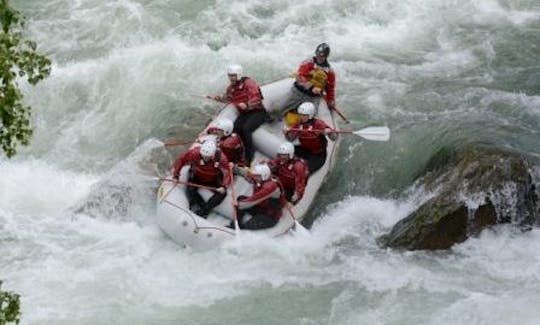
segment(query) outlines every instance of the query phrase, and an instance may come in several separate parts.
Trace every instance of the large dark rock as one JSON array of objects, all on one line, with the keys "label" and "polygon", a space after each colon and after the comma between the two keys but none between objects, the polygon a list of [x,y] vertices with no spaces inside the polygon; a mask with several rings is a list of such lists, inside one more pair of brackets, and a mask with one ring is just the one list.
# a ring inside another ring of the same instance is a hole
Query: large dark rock
[{"label": "large dark rock", "polygon": [[465,241],[468,237],[476,235],[486,227],[494,224],[511,222],[520,225],[540,225],[540,209],[535,187],[531,175],[531,166],[526,157],[514,151],[475,144],[456,150],[443,150],[432,158],[419,182],[427,190],[437,194],[423,204],[415,211],[395,225],[389,234],[380,237],[377,242],[384,247],[404,248],[410,250],[425,249],[446,249],[457,243]]}]

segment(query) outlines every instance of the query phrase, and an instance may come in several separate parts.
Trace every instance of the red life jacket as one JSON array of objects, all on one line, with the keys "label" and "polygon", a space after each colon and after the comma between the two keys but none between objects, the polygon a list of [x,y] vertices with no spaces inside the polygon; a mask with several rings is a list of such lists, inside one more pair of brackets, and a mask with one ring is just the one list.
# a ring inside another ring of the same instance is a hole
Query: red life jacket
[{"label": "red life jacket", "polygon": [[208,161],[204,161],[200,153],[200,147],[196,147],[188,151],[175,162],[173,174],[174,177],[178,177],[180,171],[182,167],[189,164],[191,167],[190,171],[193,182],[204,184],[220,184],[223,186],[227,186],[230,182],[230,176],[227,157],[219,150],[217,150],[215,156]]},{"label": "red life jacket", "polygon": [[291,135],[295,136],[297,135],[300,142],[300,146],[310,152],[314,154],[323,154],[326,150],[327,144],[327,140],[325,134],[320,132],[309,132],[312,130],[324,130],[329,127],[325,122],[316,118],[313,118],[304,123],[299,123],[293,126],[291,130],[287,131],[287,136]]},{"label": "red life jacket", "polygon": [[[252,78],[244,77],[234,84],[229,85],[226,91],[227,98],[238,110],[241,114],[244,111],[263,111],[264,107],[262,104],[263,96],[259,86]],[[241,103],[246,103],[248,107],[244,110],[240,109],[237,105]]]},{"label": "red life jacket", "polygon": [[260,183],[253,181],[253,194],[249,197],[242,199],[238,201],[238,207],[241,209],[248,209],[253,208],[268,216],[278,219],[282,216],[282,210],[286,203],[284,192],[280,185],[278,180],[274,178],[269,179]]},{"label": "red life jacket", "polygon": [[311,58],[302,62],[297,71],[297,79],[302,85],[310,81],[311,75],[315,69],[326,71],[326,85],[325,89],[326,94],[325,98],[327,102],[331,103],[335,101],[335,92],[336,76],[334,71],[330,65],[327,61],[321,65],[318,65],[315,58]]},{"label": "red life jacket", "polygon": [[307,164],[302,158],[295,157],[286,161],[283,160],[278,156],[268,163],[270,167],[278,177],[283,187],[297,193],[299,199],[301,199],[304,193],[307,182],[309,171]]},{"label": "red life jacket", "polygon": [[240,137],[235,133],[233,133],[228,136],[223,136],[219,141],[219,147],[224,153],[227,157],[229,161],[240,165],[245,166],[246,164],[245,150],[244,145]]}]

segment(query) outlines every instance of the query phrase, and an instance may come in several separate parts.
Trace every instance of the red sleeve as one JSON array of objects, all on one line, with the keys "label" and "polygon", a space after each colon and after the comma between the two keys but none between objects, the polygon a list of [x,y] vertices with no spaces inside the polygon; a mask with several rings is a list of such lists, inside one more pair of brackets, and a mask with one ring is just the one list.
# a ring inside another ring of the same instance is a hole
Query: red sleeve
[{"label": "red sleeve", "polygon": [[235,133],[233,133],[227,138],[230,139],[228,143],[229,148],[234,149],[238,149],[243,147],[243,143],[240,137],[240,136]]},{"label": "red sleeve", "polygon": [[235,133],[234,133],[229,136],[228,136],[221,140],[220,144],[220,148],[221,148],[228,151],[227,152],[231,151],[235,151],[241,149],[243,149],[243,143],[240,137]]},{"label": "red sleeve", "polygon": [[304,61],[303,61],[298,68],[297,73],[297,81],[303,85],[307,84],[310,81],[309,74],[310,71],[313,70],[314,65],[312,59],[308,59]]},{"label": "red sleeve", "polygon": [[333,69],[330,69],[327,74],[326,96],[326,102],[333,105],[335,101],[335,91],[336,77],[335,73]]},{"label": "red sleeve", "polygon": [[223,97],[227,99],[225,100],[230,103],[230,101],[231,103],[233,98],[232,96],[232,92],[233,88],[232,85],[229,85],[226,89],[225,93]]},{"label": "red sleeve", "polygon": [[313,129],[318,130],[325,130],[327,128],[332,129],[331,127],[327,125],[324,121],[319,119],[315,119],[315,121],[313,125]]},{"label": "red sleeve", "polygon": [[230,162],[232,161],[238,164],[246,165],[245,149],[242,140],[238,134],[234,133],[227,137],[221,142],[220,147],[227,154],[229,154],[228,158]]},{"label": "red sleeve", "polygon": [[190,150],[181,156],[178,157],[174,164],[173,175],[173,177],[178,177],[182,167],[191,162],[196,160],[198,155],[198,148],[196,148]]},{"label": "red sleeve", "polygon": [[223,152],[220,151],[220,168],[223,174],[222,185],[222,186],[227,187],[230,183],[231,185],[232,178],[231,180],[232,175],[230,172],[229,162],[226,156]]},{"label": "red sleeve", "polygon": [[219,130],[218,128],[214,126],[211,126],[207,128],[206,133],[207,134],[215,134],[213,133]]},{"label": "red sleeve", "polygon": [[308,174],[308,170],[305,164],[301,161],[297,161],[294,166],[295,174],[296,174],[295,181],[295,185],[296,191],[300,199],[301,198],[302,198],[304,193],[307,182]]},{"label": "red sleeve", "polygon": [[279,157],[275,157],[275,158],[267,162],[267,164],[273,173],[275,173],[275,169],[279,164],[280,159]]},{"label": "red sleeve", "polygon": [[274,194],[277,192],[278,196],[280,191],[279,186],[275,181],[269,180],[264,183],[261,188],[257,191],[251,196],[247,198],[238,201],[238,207],[241,209],[245,209],[250,208],[260,203],[265,200],[275,196]]},{"label": "red sleeve", "polygon": [[244,143],[238,134],[234,133],[229,137],[233,140],[231,141],[234,145],[235,150],[236,149],[245,147],[244,146]]},{"label": "red sleeve", "polygon": [[295,123],[290,129],[286,131],[285,136],[287,139],[287,140],[291,141],[295,139],[298,135],[299,131],[297,130],[299,129],[301,124],[299,123]]},{"label": "red sleeve", "polygon": [[260,89],[256,81],[251,78],[247,78],[245,82],[245,86],[247,90],[248,94],[248,99],[247,104],[250,105],[261,104],[262,100]]}]

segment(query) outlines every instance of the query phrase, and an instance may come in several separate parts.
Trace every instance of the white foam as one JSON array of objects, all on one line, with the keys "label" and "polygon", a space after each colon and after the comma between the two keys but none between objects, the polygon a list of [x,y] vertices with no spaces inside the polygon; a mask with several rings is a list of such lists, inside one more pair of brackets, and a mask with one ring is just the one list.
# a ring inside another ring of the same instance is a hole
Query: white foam
[{"label": "white foam", "polygon": [[96,177],[89,174],[81,174],[59,169],[43,161],[30,159],[22,161],[11,161],[0,164],[0,206],[5,210],[15,214],[44,216],[55,215],[80,198],[87,193],[91,184],[96,181]]},{"label": "white foam", "polygon": [[[19,4],[29,9],[28,34],[53,60],[52,75],[36,87],[25,87],[25,101],[33,107],[34,139],[15,161],[0,160],[0,271],[5,287],[23,294],[23,323],[126,323],[138,319],[147,323],[196,315],[202,311],[219,319],[239,310],[238,302],[252,308],[261,296],[277,295],[303,323],[361,324],[366,323],[538,323],[539,231],[521,234],[503,226],[441,253],[385,251],[375,241],[427,197],[422,192],[400,199],[355,196],[356,181],[369,190],[378,180],[402,186],[435,149],[455,138],[452,127],[473,121],[473,132],[486,132],[490,123],[513,125],[526,137],[537,135],[538,96],[486,88],[495,78],[499,30],[531,28],[540,16],[528,2],[502,4],[492,0],[447,2],[414,0],[400,1],[244,1],[188,2],[119,0],[109,1],[29,0]],[[391,125],[393,133],[391,142],[380,146],[358,141],[344,150],[348,162],[361,166],[366,179],[347,181],[342,192],[353,196],[331,198],[332,205],[322,211],[313,211],[318,217],[309,233],[269,240],[247,235],[216,250],[193,254],[173,244],[153,222],[154,214],[146,215],[151,196],[132,202],[130,216],[140,213],[138,220],[91,218],[82,213],[73,218],[68,211],[106,177],[124,180],[110,169],[137,169],[127,158],[149,137],[193,136],[219,106],[188,95],[220,92],[226,85],[225,67],[232,62],[243,64],[245,73],[263,82],[288,75],[303,60],[311,56],[316,45],[326,40],[332,47],[331,63],[338,73],[338,103],[356,127],[376,121]],[[303,298],[319,312],[316,319],[300,310],[290,296]],[[508,111],[496,110],[502,102]],[[454,90],[457,84],[468,89]]]}]

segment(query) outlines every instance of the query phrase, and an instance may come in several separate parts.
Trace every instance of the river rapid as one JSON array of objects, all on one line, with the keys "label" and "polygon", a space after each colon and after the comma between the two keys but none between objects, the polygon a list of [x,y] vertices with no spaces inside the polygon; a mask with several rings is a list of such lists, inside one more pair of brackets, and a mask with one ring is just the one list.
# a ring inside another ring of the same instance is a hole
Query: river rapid
[{"label": "river rapid", "polygon": [[[11,4],[27,17],[27,34],[53,62],[51,76],[35,87],[22,84],[26,102],[33,107],[34,136],[31,144],[10,160],[0,156],[0,277],[4,282],[2,289],[21,294],[22,324],[351,324],[540,324],[540,229],[523,233],[510,226],[498,226],[443,252],[403,252],[379,248],[374,241],[429,196],[413,184],[428,161],[439,150],[476,141],[525,153],[534,164],[535,183],[540,184],[540,6],[536,0],[405,0],[401,1],[335,0],[296,1],[270,0],[217,1],[165,0],[11,0]],[[336,166],[305,223],[310,234],[297,233],[282,239],[263,241],[247,236],[209,252],[192,252],[176,245],[156,226],[154,197],[156,169],[163,171],[171,161],[154,155],[164,139],[193,139],[220,106],[195,95],[220,92],[226,85],[225,68],[231,63],[242,63],[245,73],[263,84],[289,75],[323,41],[332,46],[330,61],[337,74],[337,102],[354,129],[385,124],[393,131],[389,142],[374,142],[351,136],[343,136]],[[110,200],[108,194],[112,185],[129,183],[131,200]],[[77,212],[77,207],[93,205],[92,214]]]}]

